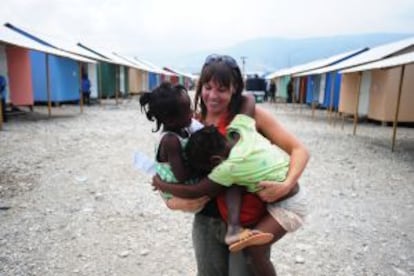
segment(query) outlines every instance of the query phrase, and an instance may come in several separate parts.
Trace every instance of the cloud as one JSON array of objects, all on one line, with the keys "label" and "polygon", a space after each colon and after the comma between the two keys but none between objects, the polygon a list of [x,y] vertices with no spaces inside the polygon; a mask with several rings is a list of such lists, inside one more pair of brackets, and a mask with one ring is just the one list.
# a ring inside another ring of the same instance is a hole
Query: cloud
[{"label": "cloud", "polygon": [[223,48],[251,38],[276,36],[287,37],[305,37],[350,34],[369,32],[412,32],[414,8],[414,0],[368,0],[364,1],[356,0],[339,1],[319,0],[291,0],[287,1],[259,0],[254,1],[240,0],[178,0],[174,1],[164,0],[91,0],[87,1],[79,0],[3,0],[0,17],[4,22],[8,21],[24,28],[28,28],[40,33],[56,36],[70,37],[84,42],[88,42],[130,54],[165,52],[178,53],[185,53],[207,49]]}]

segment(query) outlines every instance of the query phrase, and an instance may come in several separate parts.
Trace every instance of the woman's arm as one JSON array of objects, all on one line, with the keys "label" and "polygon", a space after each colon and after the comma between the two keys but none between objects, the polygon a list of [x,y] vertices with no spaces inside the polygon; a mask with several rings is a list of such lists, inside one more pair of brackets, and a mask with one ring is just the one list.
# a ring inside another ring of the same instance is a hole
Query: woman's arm
[{"label": "woman's arm", "polygon": [[276,183],[269,181],[264,181],[258,184],[263,189],[257,193],[265,202],[272,202],[288,194],[292,188],[296,185],[306,166],[310,156],[306,147],[292,134],[281,125],[272,114],[257,105],[255,112],[255,118],[258,131],[274,144],[276,145],[290,155],[290,165],[287,177],[286,178],[282,185],[275,185]]},{"label": "woman's arm", "polygon": [[183,198],[196,198],[207,195],[212,198],[219,194],[226,187],[216,183],[205,177],[195,184],[181,184],[164,182],[157,174],[153,178],[153,185],[156,189],[173,194],[175,196]]}]

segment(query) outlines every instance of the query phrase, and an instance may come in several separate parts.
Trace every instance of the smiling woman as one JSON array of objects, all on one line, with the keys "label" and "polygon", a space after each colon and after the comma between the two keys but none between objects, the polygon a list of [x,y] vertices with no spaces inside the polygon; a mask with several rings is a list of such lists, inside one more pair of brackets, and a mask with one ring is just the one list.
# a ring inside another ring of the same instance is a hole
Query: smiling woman
[{"label": "smiling woman", "polygon": [[[275,271],[270,258],[270,244],[246,248],[243,253],[230,254],[228,246],[225,241],[226,225],[219,217],[227,212],[226,195],[225,192],[213,197],[195,217],[193,227],[193,242],[197,263],[198,275],[231,275],[275,275]],[[254,124],[258,131],[271,142],[290,155],[292,161],[289,166],[288,174],[283,182],[268,181],[258,183],[261,189],[257,194],[244,192],[240,212],[240,223],[246,227],[253,227],[262,233],[272,233],[274,237],[273,242],[283,237],[285,233],[292,230],[284,227],[278,221],[271,225],[268,220],[273,220],[269,215],[265,215],[264,201],[286,203],[282,209],[286,211],[290,208],[286,202],[289,198],[299,179],[307,163],[309,155],[306,149],[298,139],[288,132],[268,113],[257,105],[254,112]],[[211,55],[206,58],[197,86],[195,100],[195,106],[201,120],[206,125],[215,125],[224,136],[230,123],[243,108],[246,97],[242,95],[244,84],[240,69],[234,59],[228,56]],[[186,210],[186,199],[174,197],[169,202],[175,202],[173,209]],[[170,185],[155,176],[153,185],[162,190],[163,185]],[[251,232],[246,235],[241,235],[239,239],[249,239],[256,234]],[[290,221],[283,225],[291,225]],[[246,255],[249,261],[245,259]]]}]

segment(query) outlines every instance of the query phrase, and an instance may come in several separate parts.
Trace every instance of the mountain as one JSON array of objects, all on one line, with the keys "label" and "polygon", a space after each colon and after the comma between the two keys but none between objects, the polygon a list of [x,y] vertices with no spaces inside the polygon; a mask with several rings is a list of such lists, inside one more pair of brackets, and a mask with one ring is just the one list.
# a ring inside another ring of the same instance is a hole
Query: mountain
[{"label": "mountain", "polygon": [[206,56],[212,53],[228,54],[234,57],[241,67],[241,57],[246,57],[245,68],[245,72],[272,72],[276,70],[308,62],[314,60],[331,56],[337,54],[366,47],[372,47],[414,36],[414,34],[390,33],[373,33],[371,34],[322,37],[295,39],[289,39],[276,37],[262,38],[245,41],[228,48],[209,51],[201,51],[175,57],[165,57],[157,56],[155,62],[159,64],[167,64],[183,71],[195,73],[198,73]]}]

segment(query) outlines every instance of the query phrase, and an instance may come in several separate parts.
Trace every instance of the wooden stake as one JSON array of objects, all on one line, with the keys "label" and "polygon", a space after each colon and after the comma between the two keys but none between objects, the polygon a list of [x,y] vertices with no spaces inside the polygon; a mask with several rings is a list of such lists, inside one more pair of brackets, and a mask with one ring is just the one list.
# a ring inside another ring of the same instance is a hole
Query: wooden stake
[{"label": "wooden stake", "polygon": [[397,99],[397,103],[396,110],[394,118],[393,127],[392,146],[392,152],[394,152],[395,143],[397,130],[398,119],[400,104],[402,90],[402,86],[405,72],[405,65],[403,65],[402,68],[400,78],[398,94]]},{"label": "wooden stake", "polygon": [[358,72],[358,74],[360,78],[358,88],[356,94],[357,92],[357,99],[355,109],[354,118],[354,122],[353,135],[356,135],[356,130],[358,121],[358,117],[359,103],[360,91],[362,79],[362,73],[360,72]]},{"label": "wooden stake", "polygon": [[0,130],[2,130],[3,126],[3,104],[1,98],[0,100]]},{"label": "wooden stake", "polygon": [[46,68],[46,80],[47,90],[48,108],[48,113],[49,119],[51,116],[51,99],[50,82],[50,78],[49,61],[49,54],[46,54],[46,60],[45,58]]},{"label": "wooden stake", "polygon": [[99,81],[98,97],[99,105],[101,105],[102,101],[102,93],[103,95],[102,91],[103,87],[102,86],[102,62],[100,62],[98,67]]},{"label": "wooden stake", "polygon": [[79,92],[80,90],[80,102],[79,100],[80,108],[80,113],[83,113],[83,99],[82,82],[82,66],[80,61],[78,62],[79,74],[79,82],[80,86],[78,87],[80,87]]},{"label": "wooden stake", "polygon": [[[333,97],[334,99],[334,87],[335,89],[334,82],[334,77],[331,83],[330,92],[330,97],[329,114],[329,123],[332,123],[332,111],[334,102]],[[335,77],[335,74],[334,75]]]}]

